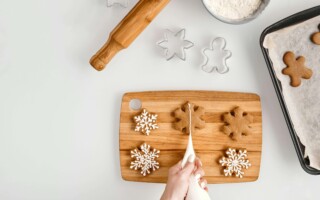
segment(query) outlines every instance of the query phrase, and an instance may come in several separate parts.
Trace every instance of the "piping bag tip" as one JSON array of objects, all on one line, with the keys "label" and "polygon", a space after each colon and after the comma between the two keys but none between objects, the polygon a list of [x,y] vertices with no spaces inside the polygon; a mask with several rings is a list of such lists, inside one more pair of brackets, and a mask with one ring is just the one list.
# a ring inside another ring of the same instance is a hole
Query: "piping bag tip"
[{"label": "piping bag tip", "polygon": [[193,146],[192,140],[192,136],[190,134],[189,136],[189,140],[185,154],[182,161],[182,169],[186,164],[188,162],[192,163],[194,162],[196,157],[195,152]]},{"label": "piping bag tip", "polygon": [[[189,182],[189,189],[187,195],[185,199],[188,200],[210,200],[210,197],[207,192],[200,186],[198,181],[196,177],[193,175],[191,175]],[[184,157],[182,161],[182,168],[184,167],[187,162],[194,162],[196,157],[195,152],[193,147],[191,125],[191,119],[192,121],[191,114],[191,107],[190,103],[188,103],[189,109],[189,131],[190,129],[189,135],[189,139],[186,151]]]}]

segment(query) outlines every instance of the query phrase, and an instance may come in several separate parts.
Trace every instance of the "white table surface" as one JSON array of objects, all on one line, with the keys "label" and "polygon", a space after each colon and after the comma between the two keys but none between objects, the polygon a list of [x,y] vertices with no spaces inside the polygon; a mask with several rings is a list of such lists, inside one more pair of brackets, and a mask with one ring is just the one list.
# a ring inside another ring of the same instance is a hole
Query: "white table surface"
[{"label": "white table surface", "polygon": [[[173,0],[131,46],[117,55],[103,72],[94,71],[87,61],[106,40],[111,30],[128,12],[130,8],[107,8],[104,0],[62,0],[48,1],[32,0],[24,1],[0,0],[0,200],[86,200],[159,199],[164,188],[164,184],[153,184],[126,182],[121,179],[118,148],[119,113],[122,94],[131,91],[160,90],[211,90],[253,92],[261,95],[263,111],[263,148],[260,178],[256,182],[240,184],[224,184],[208,185],[212,199],[244,199],[248,200],[291,199],[315,200],[319,194],[320,177],[309,175],[301,168],[259,46],[259,37],[264,28],[285,17],[318,4],[319,0],[273,0],[261,16],[248,24],[240,25],[228,25],[214,19],[205,9],[199,0]],[[225,75],[207,74],[199,69],[203,59],[200,51],[209,45],[212,39],[221,35],[227,39],[227,48],[234,54],[228,62],[231,71]],[[187,50],[188,59],[184,62],[176,59],[167,62],[162,55],[163,51],[154,44],[163,38],[164,29],[168,28],[176,31],[182,28],[187,28],[187,38],[195,43],[195,47]]]}]

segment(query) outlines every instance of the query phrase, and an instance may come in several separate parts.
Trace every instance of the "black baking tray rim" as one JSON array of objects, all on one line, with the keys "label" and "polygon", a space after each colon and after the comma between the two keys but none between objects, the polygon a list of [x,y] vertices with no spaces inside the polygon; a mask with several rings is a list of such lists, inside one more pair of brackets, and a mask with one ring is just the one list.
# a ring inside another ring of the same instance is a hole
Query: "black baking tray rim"
[{"label": "black baking tray rim", "polygon": [[290,26],[297,24],[317,16],[320,15],[320,5],[315,7],[311,8],[295,14],[279,21],[268,27],[262,32],[260,39],[260,46],[264,57],[274,86],[279,102],[287,124],[291,137],[301,165],[304,170],[308,173],[314,175],[320,175],[320,170],[315,169],[309,166],[309,162],[308,158],[304,158],[304,147],[300,141],[295,131],[294,126],[292,122],[285,102],[282,93],[282,89],[280,81],[277,78],[275,72],[273,68],[271,59],[270,59],[268,54],[268,50],[263,47],[263,42],[266,35],[273,32],[284,28]]}]

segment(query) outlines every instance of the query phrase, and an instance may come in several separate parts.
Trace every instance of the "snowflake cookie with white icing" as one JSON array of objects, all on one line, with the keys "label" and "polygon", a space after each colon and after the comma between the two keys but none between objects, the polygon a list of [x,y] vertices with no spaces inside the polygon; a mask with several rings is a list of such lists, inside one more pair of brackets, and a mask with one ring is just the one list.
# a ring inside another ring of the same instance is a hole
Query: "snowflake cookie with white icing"
[{"label": "snowflake cookie with white icing", "polygon": [[245,149],[244,151],[240,150],[238,152],[234,149],[229,148],[226,152],[226,153],[228,157],[223,157],[219,160],[219,164],[220,162],[221,166],[225,166],[224,172],[225,176],[232,176],[234,173],[237,178],[243,178],[244,172],[241,170],[250,168],[251,166],[251,164],[247,158],[247,152]]},{"label": "snowflake cookie with white icing", "polygon": [[151,152],[150,147],[150,145],[149,145],[145,143],[140,146],[141,151],[137,149],[132,150],[131,153],[131,157],[135,159],[135,160],[131,162],[130,170],[131,169],[137,170],[139,169],[141,170],[141,174],[144,176],[151,173],[151,170],[154,171],[160,168],[159,164],[160,163],[155,160],[158,158],[159,158],[160,150],[155,149],[155,147]]},{"label": "snowflake cookie with white icing", "polygon": [[143,112],[139,115],[134,117],[134,120],[136,124],[135,131],[137,132],[141,132],[145,134],[145,135],[149,135],[151,132],[151,131],[159,128],[156,122],[158,116],[157,114],[153,114],[149,113],[146,109],[143,109]]}]

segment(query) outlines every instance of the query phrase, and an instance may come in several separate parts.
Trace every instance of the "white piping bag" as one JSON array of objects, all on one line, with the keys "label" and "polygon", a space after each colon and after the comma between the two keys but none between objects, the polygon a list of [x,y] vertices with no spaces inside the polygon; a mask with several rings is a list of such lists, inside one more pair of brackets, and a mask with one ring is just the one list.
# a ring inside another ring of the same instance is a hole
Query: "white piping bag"
[{"label": "white piping bag", "polygon": [[[201,188],[198,182],[198,181],[193,174],[192,174],[189,180],[189,187],[187,195],[185,199],[186,200],[211,200],[208,194],[205,190]],[[193,159],[193,163],[196,157],[195,152],[193,147],[192,136],[192,131],[191,122],[192,118],[191,111],[191,107],[190,103],[188,103],[189,113],[189,139],[188,144],[184,157],[182,161],[182,169],[188,161],[188,158],[191,156]]]}]

